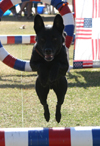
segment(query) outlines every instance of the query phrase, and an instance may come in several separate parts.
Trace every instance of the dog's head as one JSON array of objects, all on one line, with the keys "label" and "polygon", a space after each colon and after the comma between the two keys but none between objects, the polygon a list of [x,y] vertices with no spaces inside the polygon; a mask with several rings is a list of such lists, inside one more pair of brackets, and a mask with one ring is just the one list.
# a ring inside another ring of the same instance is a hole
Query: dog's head
[{"label": "dog's head", "polygon": [[41,55],[43,56],[46,61],[52,61],[54,59],[55,55],[57,55],[60,51],[64,41],[64,36],[63,32],[64,26],[62,17],[58,14],[54,19],[54,22],[52,27],[45,26],[43,22],[42,17],[40,15],[36,15],[34,21],[34,27],[36,34],[36,48]]}]

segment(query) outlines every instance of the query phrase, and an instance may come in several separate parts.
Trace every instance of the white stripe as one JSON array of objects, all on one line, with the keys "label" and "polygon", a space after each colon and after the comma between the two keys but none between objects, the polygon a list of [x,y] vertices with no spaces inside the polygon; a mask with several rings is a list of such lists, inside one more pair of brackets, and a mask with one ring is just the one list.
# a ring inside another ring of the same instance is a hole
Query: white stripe
[{"label": "white stripe", "polygon": [[25,131],[15,131],[17,130],[13,131],[8,131],[10,130],[7,131],[6,129],[5,136],[5,146],[28,146],[28,131],[27,130]]},{"label": "white stripe", "polygon": [[25,44],[29,43],[30,45],[30,37],[31,36],[25,35],[23,36],[22,37],[22,44],[25,43]]},{"label": "white stripe", "polygon": [[5,58],[6,57],[9,55],[7,51],[2,47],[0,49],[0,59],[2,62]]},{"label": "white stripe", "polygon": [[41,0],[41,2],[43,2],[47,4],[51,4],[51,0]]},{"label": "white stripe", "polygon": [[11,0],[12,4],[15,5],[23,2],[20,0]]},{"label": "white stripe", "polygon": [[72,13],[67,13],[69,14],[66,14],[62,16],[63,18],[64,23],[65,27],[67,25],[74,25],[74,21]]},{"label": "white stripe", "polygon": [[25,67],[25,71],[30,71],[28,72],[32,71],[32,70],[30,66],[30,62],[28,61],[26,61]]},{"label": "white stripe", "polygon": [[2,44],[7,44],[7,36],[0,36],[0,40]]},{"label": "white stripe", "polygon": [[71,128],[71,146],[93,146],[92,139],[92,128],[90,127],[74,127],[76,128]]}]

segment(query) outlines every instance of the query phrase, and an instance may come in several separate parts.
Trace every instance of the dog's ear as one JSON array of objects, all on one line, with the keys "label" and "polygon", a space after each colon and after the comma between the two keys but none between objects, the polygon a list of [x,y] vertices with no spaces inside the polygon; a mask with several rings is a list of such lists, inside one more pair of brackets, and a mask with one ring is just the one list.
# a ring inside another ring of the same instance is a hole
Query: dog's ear
[{"label": "dog's ear", "polygon": [[60,14],[57,14],[54,20],[53,28],[54,27],[56,27],[58,31],[60,31],[62,34],[64,27],[63,20]]},{"label": "dog's ear", "polygon": [[34,28],[36,33],[38,33],[43,27],[44,29],[44,24],[42,18],[39,14],[37,14],[34,19]]}]

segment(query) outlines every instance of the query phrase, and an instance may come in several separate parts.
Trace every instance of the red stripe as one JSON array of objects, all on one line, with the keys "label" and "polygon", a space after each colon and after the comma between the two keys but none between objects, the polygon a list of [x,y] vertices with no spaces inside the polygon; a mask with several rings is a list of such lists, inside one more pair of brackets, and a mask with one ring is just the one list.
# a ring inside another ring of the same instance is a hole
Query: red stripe
[{"label": "red stripe", "polygon": [[6,0],[2,0],[0,3],[0,7],[3,12],[4,12],[13,6],[12,2],[9,0],[4,1]]},{"label": "red stripe", "polygon": [[67,4],[63,4],[58,10],[62,16],[66,14],[71,13],[71,12]]},{"label": "red stripe", "polygon": [[95,5],[95,18],[97,18],[97,0],[96,0]]},{"label": "red stripe", "polygon": [[98,53],[97,59],[99,59],[99,39],[97,39],[97,41]]},{"label": "red stripe", "polygon": [[100,0],[99,0],[98,9],[98,17],[100,17]]},{"label": "red stripe", "polygon": [[92,18],[94,18],[94,0],[92,0]]},{"label": "red stripe", "polygon": [[76,37],[76,39],[91,39],[91,37]]},{"label": "red stripe", "polygon": [[83,33],[76,33],[76,35],[88,35],[86,36],[91,35],[93,34]]},{"label": "red stripe", "polygon": [[92,66],[83,66],[83,68],[93,68],[93,64]]},{"label": "red stripe", "polygon": [[4,63],[9,66],[13,68],[15,64],[16,59],[12,56],[10,55],[9,55],[3,60],[3,64]]},{"label": "red stripe", "polygon": [[35,39],[37,38],[34,36],[30,36],[30,43],[35,43],[37,41]]},{"label": "red stripe", "polygon": [[92,41],[92,58],[94,61],[94,47],[93,38]]},{"label": "red stripe", "polygon": [[5,132],[4,131],[0,131],[0,146],[5,146]]},{"label": "red stripe", "polygon": [[7,44],[15,44],[15,37],[13,36],[8,36],[7,39]]},{"label": "red stripe", "polygon": [[98,55],[98,60],[100,60],[100,38],[98,41],[98,44],[99,42],[98,47],[99,48]]},{"label": "red stripe", "polygon": [[68,36],[67,34],[65,43],[67,48],[69,48],[73,39],[73,37],[72,36]]},{"label": "red stripe", "polygon": [[93,63],[93,60],[76,60],[73,62],[80,62],[89,63]]},{"label": "red stripe", "polygon": [[49,129],[49,146],[71,146],[71,142],[70,129],[68,128],[64,129]]},{"label": "red stripe", "polygon": [[76,18],[76,20],[84,20],[84,18]]},{"label": "red stripe", "polygon": [[95,39],[95,44],[96,56],[96,60],[97,58],[97,39]]}]

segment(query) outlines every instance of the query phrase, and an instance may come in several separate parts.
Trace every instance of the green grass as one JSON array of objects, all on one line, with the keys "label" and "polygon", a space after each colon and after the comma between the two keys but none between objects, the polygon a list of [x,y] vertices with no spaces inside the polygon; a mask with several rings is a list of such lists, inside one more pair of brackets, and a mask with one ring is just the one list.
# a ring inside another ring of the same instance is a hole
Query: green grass
[{"label": "green grass", "polygon": [[[55,121],[55,117],[56,97],[55,93],[51,90],[48,96],[48,102],[50,110],[51,116],[50,121],[47,123],[44,118],[43,114],[43,110],[42,106],[39,101],[34,88],[35,84],[36,77],[36,73],[32,72],[21,72],[10,68],[1,62],[0,63],[0,127],[63,127],[86,126],[99,126],[100,120],[100,69],[88,69],[70,70],[70,72],[66,74],[66,77],[68,81],[68,91],[66,94],[64,103],[62,106],[62,118],[60,123],[59,124]],[[14,21],[8,20],[12,18],[3,17],[1,22],[0,24],[1,28],[0,30],[0,34],[30,34],[34,33],[33,26],[33,20],[29,22],[23,20],[19,22],[15,17],[13,20]],[[21,59],[25,60],[29,60],[31,56],[32,49],[33,45],[4,45],[4,46],[9,53],[15,57]],[[70,63],[72,66],[73,58],[73,46],[71,46],[70,49]],[[19,27],[24,24],[26,25],[26,29],[22,30],[19,29]],[[51,21],[47,22],[47,23],[51,24],[52,22]],[[5,30],[6,27],[6,32]]]}]

